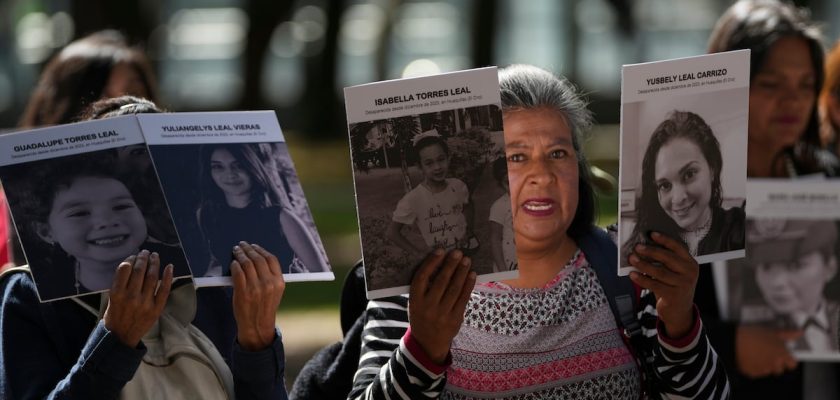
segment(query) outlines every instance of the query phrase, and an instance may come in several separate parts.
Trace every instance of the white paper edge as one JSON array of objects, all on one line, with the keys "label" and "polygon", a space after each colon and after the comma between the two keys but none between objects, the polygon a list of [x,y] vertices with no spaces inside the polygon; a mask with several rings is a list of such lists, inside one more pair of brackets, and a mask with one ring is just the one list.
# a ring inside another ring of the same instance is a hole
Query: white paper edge
[{"label": "white paper edge", "polygon": [[791,353],[797,360],[801,361],[824,362],[833,362],[840,361],[840,352],[834,352],[826,353],[810,351],[792,351]]},{"label": "white paper edge", "polygon": [[[745,249],[735,250],[704,255],[695,258],[695,260],[698,264],[702,264],[733,259],[744,258],[745,256]],[[635,267],[627,267],[623,268],[619,267],[618,276],[627,276],[632,271],[636,271]]]},{"label": "white paper edge", "polygon": [[[323,281],[334,281],[335,279],[333,272],[296,273],[291,273],[283,274],[284,282],[300,282]],[[233,286],[232,277],[226,276],[220,276],[218,277],[200,277],[194,278],[196,288],[206,287],[227,286]]]}]

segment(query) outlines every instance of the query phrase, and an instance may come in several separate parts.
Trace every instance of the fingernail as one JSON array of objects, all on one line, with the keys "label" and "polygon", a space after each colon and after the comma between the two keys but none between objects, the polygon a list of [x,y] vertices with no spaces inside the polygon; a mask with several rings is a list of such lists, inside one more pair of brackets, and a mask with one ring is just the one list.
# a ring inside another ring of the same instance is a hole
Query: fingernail
[{"label": "fingernail", "polygon": [[633,280],[636,280],[638,277],[638,273],[634,271],[632,271],[629,273],[629,277]]},{"label": "fingernail", "polygon": [[152,258],[158,258],[159,256],[160,255],[156,252],[152,252],[151,255]]},{"label": "fingernail", "polygon": [[631,264],[636,264],[639,260],[639,258],[638,257],[634,255],[630,255],[629,260]]},{"label": "fingernail", "polygon": [[145,249],[142,249],[140,253],[142,255],[148,255],[149,253],[149,251]]},{"label": "fingernail", "polygon": [[434,254],[438,256],[442,255],[444,254],[444,250],[441,248],[438,248],[434,249]]},{"label": "fingernail", "polygon": [[240,241],[239,244],[240,245],[248,245],[248,243],[244,241]]},{"label": "fingernail", "polygon": [[252,243],[251,246],[255,248],[261,248],[258,244],[254,243]]},{"label": "fingernail", "polygon": [[661,237],[661,233],[660,233],[656,231],[652,231],[651,234],[652,237],[657,238]]},{"label": "fingernail", "polygon": [[454,259],[460,259],[463,257],[463,253],[459,250],[453,250],[450,254],[450,256]]},{"label": "fingernail", "polygon": [[646,245],[641,244],[637,244],[636,246],[636,250],[641,251],[643,251],[647,249]]},{"label": "fingernail", "polygon": [[233,248],[234,253],[235,252],[239,252],[241,251],[241,247],[239,245],[235,245]]},{"label": "fingernail", "polygon": [[462,265],[465,267],[469,267],[471,264],[471,259],[468,257],[464,257],[461,261],[461,265]]}]

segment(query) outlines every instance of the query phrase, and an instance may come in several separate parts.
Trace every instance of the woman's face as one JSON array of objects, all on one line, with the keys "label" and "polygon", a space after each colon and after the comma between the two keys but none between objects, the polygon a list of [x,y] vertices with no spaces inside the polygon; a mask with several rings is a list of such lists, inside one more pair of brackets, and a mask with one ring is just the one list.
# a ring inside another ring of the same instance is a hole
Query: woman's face
[{"label": "woman's face", "polygon": [[709,205],[712,189],[712,172],[706,159],[697,145],[688,139],[678,137],[667,142],[660,148],[655,161],[655,181],[659,203],[665,213],[683,230],[692,230],[697,228],[705,222],[704,216]]},{"label": "woman's face", "polygon": [[572,144],[572,134],[564,117],[556,111],[545,108],[533,110],[517,110],[504,113],[504,124],[507,160],[514,226],[518,249],[567,237],[567,230],[574,218],[578,203],[578,169],[577,156]]},{"label": "woman's face", "polygon": [[759,264],[756,268],[756,282],[765,300],[774,311],[781,314],[791,314],[797,312],[810,314],[815,312],[823,296],[823,288],[836,272],[836,260],[832,259],[826,262],[825,257],[818,251],[813,251],[800,257],[796,261],[765,263]]},{"label": "woman's face", "polygon": [[749,105],[749,122],[748,133],[750,144],[758,150],[777,152],[783,148],[795,144],[804,133],[816,101],[817,91],[815,84],[816,78],[808,45],[804,39],[793,37],[785,37],[776,41],[768,53],[763,65],[753,78],[750,86]]},{"label": "woman's face", "polygon": [[39,232],[44,239],[57,244],[67,253],[77,259],[82,266],[87,262],[106,263],[113,263],[114,268],[127,256],[137,252],[147,236],[146,221],[130,193],[123,183],[113,178],[97,177],[82,177],[77,179],[68,187],[57,191],[44,231]]},{"label": "woman's face", "polygon": [[222,192],[227,196],[240,196],[249,194],[251,189],[251,179],[248,173],[237,159],[226,149],[222,148],[218,148],[211,153],[210,162],[210,169],[212,179]]}]

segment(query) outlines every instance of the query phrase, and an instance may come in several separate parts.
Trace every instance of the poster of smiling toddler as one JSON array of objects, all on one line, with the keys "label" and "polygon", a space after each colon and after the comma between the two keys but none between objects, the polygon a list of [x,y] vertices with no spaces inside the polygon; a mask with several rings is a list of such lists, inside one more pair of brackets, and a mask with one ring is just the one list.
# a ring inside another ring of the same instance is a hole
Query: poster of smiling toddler
[{"label": "poster of smiling toddler", "polygon": [[116,268],[127,257],[144,249],[159,254],[161,269],[168,264],[174,265],[174,278],[185,278],[191,275],[183,250],[179,242],[158,181],[145,147],[144,140],[134,115],[8,134],[0,137],[0,178],[7,196],[12,216],[41,301],[46,301],[104,291],[110,288]]},{"label": "poster of smiling toddler", "polygon": [[631,255],[636,246],[654,243],[650,236],[651,232],[659,232],[682,241],[698,263],[744,257],[746,160],[749,81],[749,50],[742,50],[687,58],[624,66],[622,70],[621,150],[619,182],[620,189],[619,230],[619,275],[627,275],[633,268]]}]

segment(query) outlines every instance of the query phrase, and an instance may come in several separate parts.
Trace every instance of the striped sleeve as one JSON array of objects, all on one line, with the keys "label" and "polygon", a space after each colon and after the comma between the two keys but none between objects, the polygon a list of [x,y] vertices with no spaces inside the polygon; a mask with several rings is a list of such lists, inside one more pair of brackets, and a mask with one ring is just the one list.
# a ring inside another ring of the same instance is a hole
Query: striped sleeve
[{"label": "striped sleeve", "polygon": [[376,399],[431,399],[438,398],[445,385],[445,369],[424,362],[425,356],[409,336],[408,331],[407,295],[369,301],[366,313],[366,320],[363,330],[359,366],[353,380],[353,386],[348,399],[353,400]]},{"label": "striped sleeve", "polygon": [[686,337],[677,339],[667,338],[660,326],[655,306],[656,300],[654,293],[646,289],[641,292],[639,317],[646,344],[653,349],[656,385],[662,399],[730,399],[729,382],[722,362],[711,345],[698,313],[695,308],[695,325]]}]

